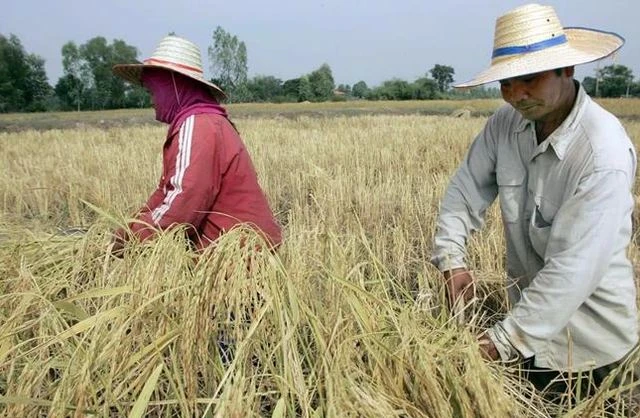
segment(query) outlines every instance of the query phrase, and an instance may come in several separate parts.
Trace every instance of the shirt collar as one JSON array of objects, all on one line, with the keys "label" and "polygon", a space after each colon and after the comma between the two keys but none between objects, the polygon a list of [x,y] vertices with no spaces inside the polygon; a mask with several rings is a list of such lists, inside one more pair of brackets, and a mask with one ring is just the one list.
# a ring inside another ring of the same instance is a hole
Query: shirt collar
[{"label": "shirt collar", "polygon": [[[547,143],[550,145],[560,160],[564,158],[567,148],[576,136],[572,134],[575,130],[582,115],[590,99],[581,85],[576,80],[577,96],[573,108],[569,114],[558,128],[541,144],[541,149],[547,149]],[[519,120],[516,127],[516,132],[522,132],[528,129],[535,129],[534,122],[524,118],[518,113]]]}]

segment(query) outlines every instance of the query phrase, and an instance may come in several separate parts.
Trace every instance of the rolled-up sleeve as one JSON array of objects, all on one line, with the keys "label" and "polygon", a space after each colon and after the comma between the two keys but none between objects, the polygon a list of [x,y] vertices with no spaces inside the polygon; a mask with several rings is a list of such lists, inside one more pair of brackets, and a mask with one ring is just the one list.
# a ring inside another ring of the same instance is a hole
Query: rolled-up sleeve
[{"label": "rolled-up sleeve", "polygon": [[465,266],[466,242],[471,233],[482,227],[486,210],[496,198],[498,191],[495,172],[496,158],[496,141],[493,132],[494,116],[488,121],[483,130],[474,140],[462,163],[449,183],[443,198],[437,223],[434,241],[434,247],[431,262],[441,271]]},{"label": "rolled-up sleeve", "polygon": [[501,323],[514,347],[525,357],[530,357],[543,350],[547,341],[559,333],[567,324],[571,317],[596,289],[609,268],[614,252],[625,251],[625,242],[621,237],[621,231],[630,226],[631,197],[629,191],[632,180],[624,170],[595,171],[582,179],[575,194],[559,208],[552,225],[544,257],[544,266],[533,279],[529,287],[523,290],[521,298]]}]

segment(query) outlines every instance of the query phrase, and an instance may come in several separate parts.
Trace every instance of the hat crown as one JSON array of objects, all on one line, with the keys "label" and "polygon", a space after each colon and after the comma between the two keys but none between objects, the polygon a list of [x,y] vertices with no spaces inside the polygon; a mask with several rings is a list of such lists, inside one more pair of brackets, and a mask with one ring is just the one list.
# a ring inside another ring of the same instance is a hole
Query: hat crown
[{"label": "hat crown", "polygon": [[512,10],[499,17],[496,21],[494,36],[494,46],[490,67],[478,74],[471,80],[453,86],[461,88],[472,87],[500,80],[592,62],[609,56],[616,52],[625,42],[624,38],[615,33],[583,27],[563,27],[553,7],[536,4],[528,4]]},{"label": "hat crown", "polygon": [[177,36],[169,35],[162,39],[154,52],[150,58],[144,61],[147,64],[161,63],[171,66],[175,66],[188,71],[201,75],[203,74],[202,60],[200,48],[192,42],[183,38]]},{"label": "hat crown", "polygon": [[226,96],[224,92],[215,84],[205,79],[203,71],[202,60],[200,49],[196,44],[186,39],[174,35],[170,35],[163,38],[150,58],[144,60],[143,63],[127,64],[118,64],[114,65],[113,70],[114,74],[121,77],[134,84],[142,85],[142,71],[146,68],[158,68],[176,72],[191,78],[205,85],[214,97],[218,100],[223,100]]},{"label": "hat crown", "polygon": [[496,19],[494,39],[494,53],[492,62],[500,61],[503,57],[517,53],[530,52],[526,49],[546,43],[545,47],[552,47],[566,42],[565,32],[557,15],[552,7],[535,4],[528,4],[512,10]]}]

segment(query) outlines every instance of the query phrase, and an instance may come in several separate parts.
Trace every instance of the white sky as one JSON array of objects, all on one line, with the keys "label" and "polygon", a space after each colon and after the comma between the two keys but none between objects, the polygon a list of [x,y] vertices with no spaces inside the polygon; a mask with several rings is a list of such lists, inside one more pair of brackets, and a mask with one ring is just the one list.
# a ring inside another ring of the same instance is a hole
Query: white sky
[{"label": "white sky", "polygon": [[[140,60],[151,55],[161,37],[172,31],[197,43],[202,49],[205,66],[208,73],[207,47],[212,43],[212,31],[219,25],[245,42],[248,50],[249,75],[273,75],[284,80],[310,72],[326,62],[331,66],[336,83],[353,84],[361,79],[371,86],[394,77],[412,81],[428,72],[436,63],[454,67],[456,82],[469,79],[489,65],[496,17],[527,2],[508,0],[394,0],[322,0],[314,1],[252,0],[214,1],[118,0],[6,0],[0,10],[0,32],[6,36],[12,33],[18,36],[27,52],[43,56],[51,85],[62,75],[61,48],[69,40],[81,44],[96,36],[103,36],[109,41],[120,39],[138,48]],[[564,26],[582,26],[616,32],[626,38],[626,44],[617,55],[615,62],[630,67],[636,78],[640,78],[640,0],[559,0],[540,3],[554,6]],[[595,63],[577,67],[577,79],[593,74]],[[609,59],[601,65],[608,65],[614,62]]]}]

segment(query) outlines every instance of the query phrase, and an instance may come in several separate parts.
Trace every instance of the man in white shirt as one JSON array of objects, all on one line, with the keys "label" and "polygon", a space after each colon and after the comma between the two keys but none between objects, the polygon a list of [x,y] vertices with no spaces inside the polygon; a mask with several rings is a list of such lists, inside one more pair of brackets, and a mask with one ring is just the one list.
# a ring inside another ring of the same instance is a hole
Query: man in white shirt
[{"label": "man in white shirt", "polygon": [[[502,320],[479,338],[485,358],[507,361],[521,359],[538,373],[530,373],[530,380],[540,389],[550,389],[557,394],[567,392],[571,386],[566,379],[579,371],[593,374],[591,384],[598,386],[607,374],[630,356],[638,342],[636,295],[633,267],[626,254],[632,233],[631,217],[634,204],[632,192],[636,169],[636,155],[633,145],[619,121],[593,101],[573,78],[574,66],[608,56],[621,47],[625,40],[616,34],[583,28],[563,28],[553,8],[534,4],[518,7],[497,19],[491,67],[472,80],[455,87],[469,87],[499,80],[502,95],[507,104],[495,113],[475,140],[446,190],[437,224],[432,261],[444,274],[451,303],[467,299],[475,283],[464,261],[466,241],[471,233],[482,226],[486,210],[498,195],[506,237],[508,288],[512,308]],[[559,376],[565,377],[564,386],[552,381]]]}]

